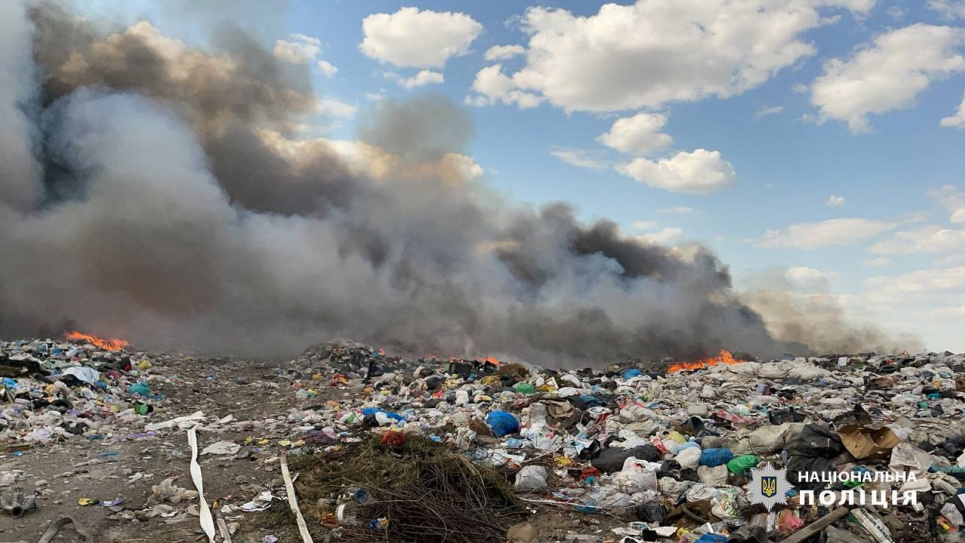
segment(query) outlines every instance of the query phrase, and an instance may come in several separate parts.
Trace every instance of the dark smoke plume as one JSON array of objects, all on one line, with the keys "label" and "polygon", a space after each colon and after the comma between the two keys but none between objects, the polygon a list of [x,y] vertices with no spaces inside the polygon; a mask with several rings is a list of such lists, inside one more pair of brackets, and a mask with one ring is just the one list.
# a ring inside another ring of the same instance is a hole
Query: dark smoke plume
[{"label": "dark smoke plume", "polygon": [[473,179],[474,164],[462,153],[473,133],[470,115],[437,95],[383,103],[364,116],[352,159],[325,139],[298,140],[297,126],[316,115],[317,105],[305,66],[280,62],[246,33],[220,25],[204,51],[168,38],[147,21],[105,33],[55,4],[7,1],[0,3],[0,250],[0,330],[7,334],[54,330],[69,318],[92,332],[123,337],[143,346],[187,347],[210,352],[283,356],[325,338],[348,337],[412,352],[502,356],[550,365],[583,365],[632,357],[695,357],[727,348],[771,355],[803,347],[774,341],[760,316],[736,299],[727,269],[706,248],[673,249],[629,239],[610,222],[581,225],[568,205],[558,204],[536,211],[503,200]]}]

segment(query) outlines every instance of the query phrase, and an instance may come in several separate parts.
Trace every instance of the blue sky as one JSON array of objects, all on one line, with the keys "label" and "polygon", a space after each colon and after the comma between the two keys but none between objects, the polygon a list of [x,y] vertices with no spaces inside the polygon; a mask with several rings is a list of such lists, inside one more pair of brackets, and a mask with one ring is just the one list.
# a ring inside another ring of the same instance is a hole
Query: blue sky
[{"label": "blue sky", "polygon": [[[929,348],[965,351],[965,102],[965,0],[902,1],[898,0],[646,0],[607,5],[591,2],[320,1],[294,0],[284,8],[255,8],[260,20],[238,7],[237,17],[279,54],[311,65],[317,95],[328,107],[305,136],[352,141],[359,116],[381,96],[399,97],[421,92],[442,93],[470,110],[477,132],[466,154],[482,168],[482,180],[514,199],[534,206],[561,200],[575,204],[584,219],[610,218],[629,234],[680,245],[696,242],[712,247],[730,267],[740,288],[789,288],[797,297],[839,303],[852,317],[877,322],[887,330],[916,332]],[[167,34],[191,43],[205,39],[173,11],[157,3],[101,0],[88,8],[127,22],[146,16]],[[494,46],[515,46],[516,55],[498,58]],[[774,287],[775,276],[787,281]]]}]

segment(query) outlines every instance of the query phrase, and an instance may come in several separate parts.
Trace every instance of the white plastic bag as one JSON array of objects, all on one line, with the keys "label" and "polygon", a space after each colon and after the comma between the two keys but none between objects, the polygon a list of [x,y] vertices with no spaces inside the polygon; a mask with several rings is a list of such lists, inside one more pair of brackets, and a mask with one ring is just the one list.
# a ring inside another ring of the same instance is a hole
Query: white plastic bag
[{"label": "white plastic bag", "polygon": [[547,470],[542,466],[525,466],[516,475],[515,489],[519,492],[533,492],[542,490],[547,487]]}]

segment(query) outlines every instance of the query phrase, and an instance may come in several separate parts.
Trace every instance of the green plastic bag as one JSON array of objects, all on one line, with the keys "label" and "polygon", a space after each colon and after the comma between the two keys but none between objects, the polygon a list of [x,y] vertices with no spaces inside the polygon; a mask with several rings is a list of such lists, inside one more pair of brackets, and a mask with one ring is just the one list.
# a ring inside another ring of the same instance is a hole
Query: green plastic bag
[{"label": "green plastic bag", "polygon": [[534,393],[534,388],[532,384],[526,382],[517,383],[514,387],[517,393],[524,394],[530,394]]},{"label": "green plastic bag", "polygon": [[734,458],[727,463],[727,467],[730,472],[742,476],[746,473],[748,469],[756,467],[760,461],[759,457],[755,455],[741,455]]}]

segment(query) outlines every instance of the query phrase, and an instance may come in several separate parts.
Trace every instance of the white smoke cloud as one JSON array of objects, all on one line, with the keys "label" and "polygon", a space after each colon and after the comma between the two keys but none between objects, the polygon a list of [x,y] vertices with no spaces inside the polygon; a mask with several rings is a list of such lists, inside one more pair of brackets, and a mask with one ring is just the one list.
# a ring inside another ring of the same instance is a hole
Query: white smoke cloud
[{"label": "white smoke cloud", "polygon": [[34,80],[35,76],[32,65],[30,43],[32,28],[21,5],[16,2],[2,2],[0,6],[0,83],[0,180],[0,202],[21,210],[28,209],[37,202],[41,195],[40,169],[33,155],[33,127],[23,111],[35,98]]}]

